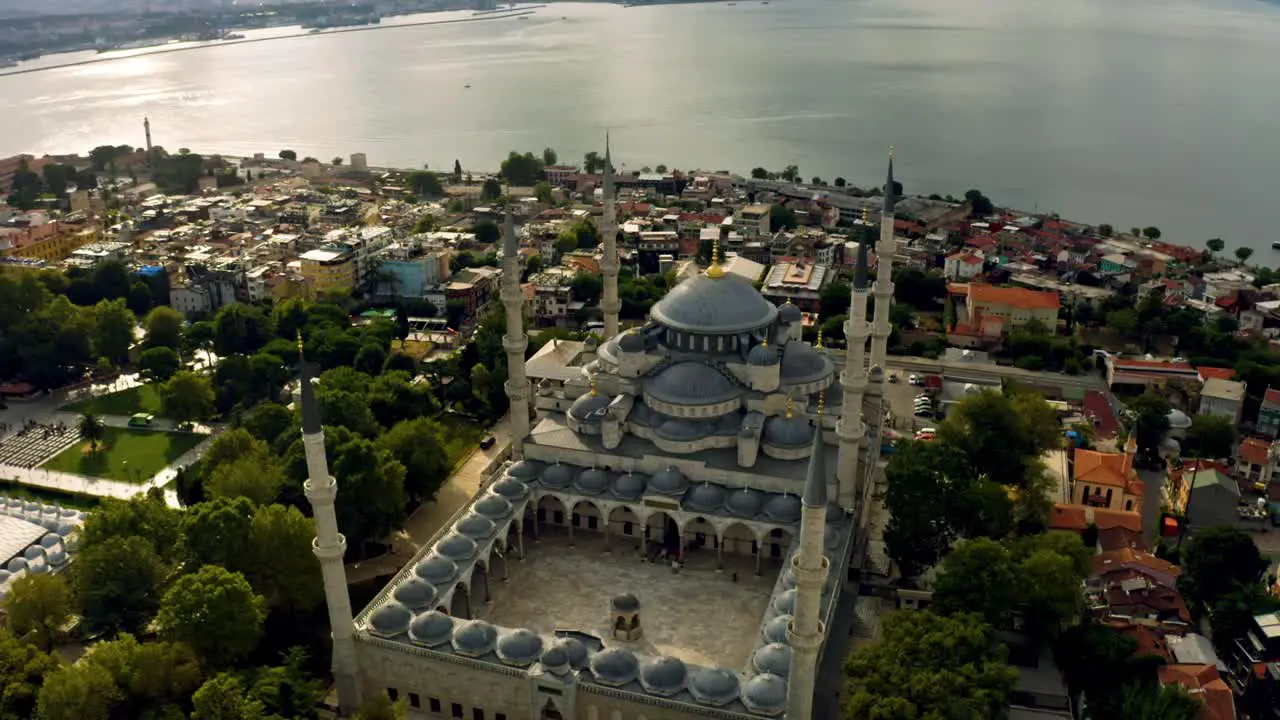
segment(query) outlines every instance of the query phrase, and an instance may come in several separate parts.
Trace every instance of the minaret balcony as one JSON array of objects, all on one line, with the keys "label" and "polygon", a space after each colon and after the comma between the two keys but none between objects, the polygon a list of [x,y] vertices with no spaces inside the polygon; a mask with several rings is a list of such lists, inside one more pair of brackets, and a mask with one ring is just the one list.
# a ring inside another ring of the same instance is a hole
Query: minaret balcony
[{"label": "minaret balcony", "polygon": [[321,544],[319,537],[313,538],[312,545],[313,552],[318,559],[322,561],[327,560],[336,560],[340,561],[344,558],[347,547],[345,536],[339,533],[335,542],[330,544]]},{"label": "minaret balcony", "polygon": [[528,344],[528,340],[526,336],[522,334],[514,339],[509,335],[504,335],[502,341],[505,352],[509,354],[518,354],[523,355],[527,348]]},{"label": "minaret balcony", "polygon": [[836,429],[836,435],[843,441],[857,441],[863,438],[866,432],[866,424],[859,419],[850,421],[842,418],[837,422]]},{"label": "minaret balcony", "polygon": [[309,479],[304,482],[304,493],[308,500],[314,505],[318,501],[327,501],[331,503],[336,495],[337,485],[336,480],[333,476],[329,476],[322,482],[317,482],[313,479]]}]

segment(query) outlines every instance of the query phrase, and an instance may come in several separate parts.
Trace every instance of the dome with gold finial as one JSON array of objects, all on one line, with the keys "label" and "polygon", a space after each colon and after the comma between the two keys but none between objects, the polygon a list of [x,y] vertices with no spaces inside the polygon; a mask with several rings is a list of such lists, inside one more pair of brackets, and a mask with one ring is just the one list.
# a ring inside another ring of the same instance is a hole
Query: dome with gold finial
[{"label": "dome with gold finial", "polygon": [[780,362],[780,355],[776,346],[771,345],[767,335],[760,344],[752,348],[748,354],[748,364],[758,366],[767,366],[776,364]]},{"label": "dome with gold finial", "polygon": [[580,423],[587,424],[597,424],[602,421],[611,402],[611,398],[599,392],[596,379],[594,374],[591,379],[591,388],[589,392],[576,399],[571,406],[568,412],[570,418]]},{"label": "dome with gold finial", "polygon": [[797,416],[794,412],[792,397],[788,397],[786,410],[784,415],[771,417],[765,423],[763,431],[763,439],[766,444],[786,448],[804,447],[810,443],[812,436],[812,427],[808,419],[802,416]]}]

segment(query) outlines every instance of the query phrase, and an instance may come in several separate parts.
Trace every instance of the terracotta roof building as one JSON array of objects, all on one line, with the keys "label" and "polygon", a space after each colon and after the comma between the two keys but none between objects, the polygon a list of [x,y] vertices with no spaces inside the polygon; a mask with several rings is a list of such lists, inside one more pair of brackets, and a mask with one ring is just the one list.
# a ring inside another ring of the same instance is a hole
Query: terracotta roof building
[{"label": "terracotta roof building", "polygon": [[1050,329],[1056,327],[1060,300],[1057,292],[1039,291],[1016,287],[998,287],[983,283],[962,283],[949,285],[948,291],[963,305],[963,313],[957,307],[957,317],[962,319],[949,332],[949,338],[959,345],[971,345],[998,340],[1009,332],[1035,320]]},{"label": "terracotta roof building", "polygon": [[1177,684],[1183,687],[1191,696],[1200,700],[1205,705],[1196,720],[1235,720],[1237,716],[1235,710],[1233,692],[1221,677],[1217,668],[1211,664],[1174,664],[1157,668],[1158,681],[1163,685]]},{"label": "terracotta roof building", "polygon": [[1078,505],[1087,505],[1092,507],[1140,513],[1142,508],[1144,486],[1133,467],[1134,449],[1131,442],[1125,453],[1108,453],[1076,448],[1073,460],[1073,502]]}]

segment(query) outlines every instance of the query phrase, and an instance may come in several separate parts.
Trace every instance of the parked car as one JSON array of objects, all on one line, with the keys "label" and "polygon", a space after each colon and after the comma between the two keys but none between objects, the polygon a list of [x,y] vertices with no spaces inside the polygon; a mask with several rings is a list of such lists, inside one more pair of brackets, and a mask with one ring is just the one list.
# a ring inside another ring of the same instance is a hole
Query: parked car
[{"label": "parked car", "polygon": [[920,385],[921,381],[918,375],[914,374],[910,374],[908,380],[910,385],[916,386]]},{"label": "parked car", "polygon": [[488,449],[492,447],[496,442],[494,436],[488,436],[481,440],[479,444],[481,449]]}]

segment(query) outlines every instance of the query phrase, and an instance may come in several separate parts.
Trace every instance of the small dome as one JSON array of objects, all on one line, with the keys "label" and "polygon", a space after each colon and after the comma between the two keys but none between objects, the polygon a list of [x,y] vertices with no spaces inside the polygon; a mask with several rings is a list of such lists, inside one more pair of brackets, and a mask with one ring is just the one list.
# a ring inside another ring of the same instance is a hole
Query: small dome
[{"label": "small dome", "polygon": [[637,677],[639,666],[636,656],[628,650],[616,647],[610,647],[593,654],[590,659],[590,668],[597,681],[605,685],[618,686],[631,682]]},{"label": "small dome", "polygon": [[738,517],[754,517],[761,512],[765,497],[763,493],[754,491],[747,488],[742,488],[731,493],[726,501],[725,506],[729,513]]},{"label": "small dome", "polygon": [[26,548],[23,554],[27,560],[35,560],[43,557],[44,553],[44,548],[34,545]]},{"label": "small dome", "polygon": [[826,515],[826,523],[838,523],[843,521],[847,517],[844,509],[837,504],[832,503],[827,506]]},{"label": "small dome", "polygon": [[638,599],[634,594],[629,593],[625,593],[613,597],[611,601],[611,605],[614,610],[620,612],[634,612],[640,607],[640,603]]},{"label": "small dome", "polygon": [[765,423],[763,433],[764,439],[767,444],[789,448],[806,447],[812,443],[813,435],[813,427],[808,418],[796,414],[791,417],[781,416],[770,417]]},{"label": "small dome", "polygon": [[869,382],[873,384],[880,382],[883,376],[883,369],[878,365],[872,365],[868,373]]},{"label": "small dome", "polygon": [[488,518],[480,514],[472,512],[458,522],[455,528],[458,533],[474,540],[478,540],[491,537],[496,533],[497,528],[494,522]]},{"label": "small dome", "polygon": [[780,522],[790,523],[799,520],[801,513],[801,503],[800,498],[794,495],[774,495],[765,502],[762,513],[767,518]]},{"label": "small dome", "polygon": [[791,614],[794,612],[796,597],[796,589],[787,589],[773,598],[772,605],[773,609],[780,614]]},{"label": "small dome", "polygon": [[656,376],[645,379],[643,392],[659,400],[677,405],[700,405],[726,401],[738,396],[739,390],[735,383],[718,370],[704,363],[693,361],[683,361],[661,370]]},{"label": "small dome", "polygon": [[39,513],[41,508],[39,504],[35,502],[28,502],[24,504],[23,508],[26,513]]},{"label": "small dome", "polygon": [[828,360],[811,345],[800,343],[792,343],[787,345],[782,357],[780,369],[782,381],[786,383],[806,383],[816,381],[831,374],[832,368]]},{"label": "small dome", "polygon": [[455,622],[453,617],[435,610],[431,610],[420,614],[415,617],[410,626],[409,633],[410,641],[429,646],[441,645],[451,639]]},{"label": "small dome", "polygon": [[28,568],[28,572],[36,575],[48,573],[50,568],[47,561],[42,556],[41,558],[31,561]]},{"label": "small dome", "polygon": [[456,626],[452,639],[452,645],[459,654],[472,657],[478,657],[493,651],[497,638],[497,630],[493,625],[481,620],[470,620]]},{"label": "small dome", "polygon": [[789,671],[792,654],[792,649],[789,645],[782,643],[771,643],[761,647],[753,654],[752,665],[756,672],[763,673],[768,673],[785,678],[789,675]]},{"label": "small dome", "polygon": [[63,508],[60,514],[61,517],[65,519],[74,519],[78,516],[78,511],[73,508]]},{"label": "small dome", "polygon": [[79,528],[76,524],[64,523],[59,525],[56,531],[61,537],[66,537],[74,533]]},{"label": "small dome", "polygon": [[522,481],[513,477],[506,477],[492,485],[493,491],[498,494],[509,500],[515,500],[523,498],[528,492],[528,486]]},{"label": "small dome", "polygon": [[40,545],[47,549],[50,549],[61,544],[62,539],[57,533],[49,533],[41,538]]},{"label": "small dome", "polygon": [[755,366],[771,366],[779,363],[780,357],[777,347],[773,345],[758,344],[748,352],[748,364]]},{"label": "small dome", "polygon": [[452,533],[437,544],[435,550],[443,556],[455,561],[469,560],[477,553],[477,544],[469,538],[456,533]]},{"label": "small dome", "polygon": [[688,479],[677,468],[669,467],[654,474],[649,482],[647,490],[654,493],[666,495],[679,495],[684,493],[688,486]]},{"label": "small dome", "polygon": [[697,670],[692,674],[689,684],[690,691],[698,703],[715,706],[722,706],[737,698],[739,690],[739,680],[737,675],[728,669],[716,667]]},{"label": "small dome", "polygon": [[646,691],[663,696],[670,696],[684,689],[688,674],[688,670],[683,662],[675,657],[665,656],[645,660],[640,669],[639,681]]},{"label": "small dome", "polygon": [[644,352],[645,346],[643,336],[636,330],[632,330],[623,334],[618,340],[618,346],[623,352],[636,353]]},{"label": "small dome", "polygon": [[687,508],[696,511],[706,511],[718,509],[724,506],[727,493],[722,486],[704,483],[690,489],[683,500],[682,505]]},{"label": "small dome", "polygon": [[598,423],[603,420],[612,401],[610,396],[595,392],[590,392],[579,397],[573,402],[568,411],[569,417],[579,422],[592,423]]},{"label": "small dome", "polygon": [[556,640],[555,645],[564,650],[568,657],[570,665],[577,670],[586,667],[588,663],[588,651],[586,647],[580,640],[570,637],[563,637]]},{"label": "small dome", "polygon": [[536,461],[528,460],[520,460],[510,465],[506,470],[506,474],[519,480],[528,481],[536,479],[544,469],[544,465]]},{"label": "small dome", "polygon": [[553,465],[548,466],[541,476],[540,483],[545,487],[553,489],[561,489],[569,487],[575,477],[576,467],[557,463]]},{"label": "small dome", "polygon": [[395,601],[391,601],[378,608],[371,616],[369,621],[370,631],[376,635],[388,637],[398,635],[408,631],[413,614],[403,605]]},{"label": "small dome", "polygon": [[663,422],[657,429],[658,436],[677,441],[686,441],[699,439],[709,434],[710,429],[700,422],[679,418],[673,418]]},{"label": "small dome", "polygon": [[796,580],[793,567],[788,563],[784,570],[782,572],[780,577],[782,586],[785,589],[791,589],[796,587]]},{"label": "small dome", "polygon": [[511,515],[514,509],[511,503],[500,495],[491,494],[486,496],[478,501],[473,508],[475,512],[491,519],[501,519]]},{"label": "small dome", "polygon": [[608,490],[611,480],[609,473],[593,468],[584,471],[578,475],[573,484],[574,488],[583,493],[589,495],[599,495]]},{"label": "small dome", "polygon": [[639,499],[644,493],[648,480],[647,476],[640,474],[634,474],[629,472],[615,476],[610,489],[611,494],[618,499],[631,500]]},{"label": "small dome", "polygon": [[398,602],[414,612],[430,608],[438,596],[437,588],[429,583],[419,578],[412,577],[399,585],[393,592],[393,598]]},{"label": "small dome", "polygon": [[744,705],[754,713],[770,716],[778,716],[786,711],[787,705],[788,683],[784,678],[775,674],[763,673],[752,677],[742,688],[742,700]]},{"label": "small dome", "polygon": [[798,307],[789,300],[788,300],[778,307],[778,316],[781,321],[787,323],[793,323],[802,320],[802,312]]},{"label": "small dome", "polygon": [[543,645],[543,639],[531,630],[523,628],[519,628],[502,633],[499,637],[496,646],[496,652],[499,658],[505,663],[520,666],[526,666],[538,659],[542,651]]},{"label": "small dome", "polygon": [[437,587],[444,585],[456,578],[459,572],[458,566],[452,559],[433,553],[426,557],[414,567],[414,572],[416,576]]},{"label": "small dome", "polygon": [[12,497],[5,497],[5,503],[6,507],[11,508],[17,509],[22,507],[24,503],[20,498]]},{"label": "small dome", "polygon": [[50,552],[47,557],[49,564],[53,567],[60,567],[64,565],[68,562],[68,557],[65,551],[57,549]]},{"label": "small dome", "polygon": [[569,667],[569,658],[568,654],[562,646],[557,643],[553,643],[542,652],[539,662],[554,674],[560,675],[568,671]]},{"label": "small dome", "polygon": [[0,583],[7,581],[12,575],[12,573],[6,569],[0,569]]},{"label": "small dome", "polygon": [[1172,408],[1167,415],[1169,423],[1170,429],[1177,430],[1184,430],[1191,427],[1192,423],[1190,417],[1184,412],[1176,408]]}]

